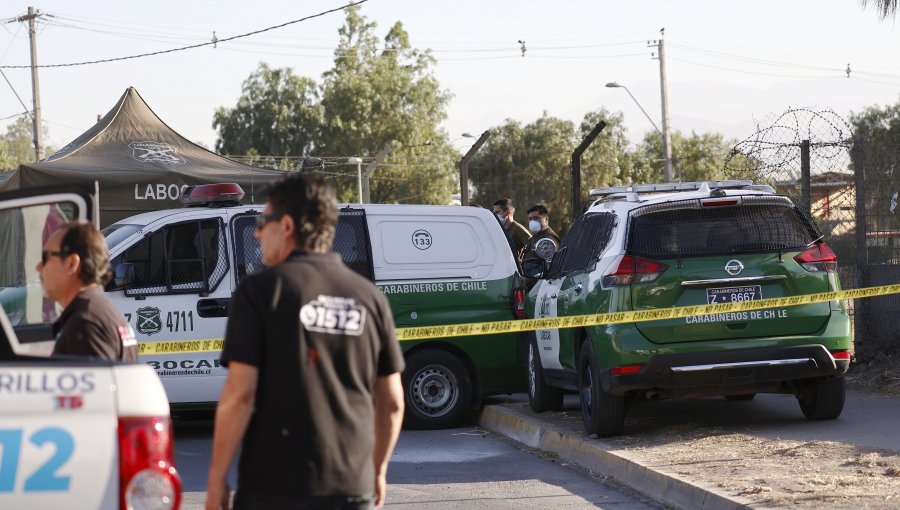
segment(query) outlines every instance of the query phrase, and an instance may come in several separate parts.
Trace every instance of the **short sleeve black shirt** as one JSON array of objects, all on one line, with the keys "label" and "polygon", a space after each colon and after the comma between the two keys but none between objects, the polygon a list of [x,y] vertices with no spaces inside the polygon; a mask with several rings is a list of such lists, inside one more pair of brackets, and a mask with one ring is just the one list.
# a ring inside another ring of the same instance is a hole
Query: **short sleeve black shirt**
[{"label": "short sleeve black shirt", "polygon": [[223,365],[236,360],[259,368],[255,411],[245,434],[239,465],[239,491],[288,497],[346,495],[362,496],[374,493],[374,468],[371,457],[374,444],[374,386],[377,377],[402,371],[404,364],[387,299],[371,282],[344,266],[338,254],[295,253],[285,262],[244,278],[232,299],[222,355]]},{"label": "short sleeve black shirt", "polygon": [[89,356],[109,360],[117,360],[135,363],[138,361],[138,345],[133,331],[122,314],[105,295],[102,287],[96,286],[82,291],[63,311],[53,326],[53,332],[56,342],[52,355],[68,355]]}]

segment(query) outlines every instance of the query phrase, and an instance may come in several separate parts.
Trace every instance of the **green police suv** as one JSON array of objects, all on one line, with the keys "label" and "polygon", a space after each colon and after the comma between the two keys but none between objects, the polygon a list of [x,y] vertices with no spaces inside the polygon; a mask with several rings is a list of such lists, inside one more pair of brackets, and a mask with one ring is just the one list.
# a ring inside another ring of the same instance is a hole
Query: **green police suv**
[{"label": "green police suv", "polygon": [[[746,181],[713,181],[615,187],[591,190],[591,196],[598,197],[574,223],[549,266],[536,262],[525,265],[524,274],[541,278],[527,296],[526,311],[533,319],[610,312],[656,310],[676,307],[755,300],[840,290],[836,257],[810,218],[787,197],[776,195],[770,187]],[[730,400],[749,400],[757,393],[794,393],[806,418],[835,419],[842,411],[845,394],[845,377],[852,355],[851,321],[842,301],[834,301],[799,306],[577,328],[537,330],[531,339],[528,358],[529,400],[534,411],[560,410],[564,391],[578,391],[585,431],[607,437],[622,433],[627,402],[637,398],[657,399],[723,396]]]}]

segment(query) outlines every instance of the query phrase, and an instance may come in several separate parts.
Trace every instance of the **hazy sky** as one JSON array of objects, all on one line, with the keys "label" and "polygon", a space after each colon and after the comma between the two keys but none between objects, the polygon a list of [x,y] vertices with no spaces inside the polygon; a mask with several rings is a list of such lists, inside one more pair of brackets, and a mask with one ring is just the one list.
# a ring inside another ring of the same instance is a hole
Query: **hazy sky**
[{"label": "hazy sky", "polygon": [[[546,113],[578,122],[587,111],[602,108],[623,112],[632,142],[654,128],[624,90],[603,87],[610,80],[625,84],[659,126],[661,114],[659,65],[647,45],[664,26],[671,129],[686,132],[716,131],[740,140],[752,133],[755,124],[794,106],[830,109],[844,115],[871,105],[896,104],[900,90],[900,29],[893,20],[881,21],[873,9],[863,10],[857,0],[689,0],[497,1],[368,0],[361,12],[377,25],[379,38],[397,21],[402,21],[415,48],[430,48],[437,59],[435,74],[443,87],[454,94],[443,126],[456,147],[464,149],[471,143],[461,133],[477,134],[510,118],[527,123]],[[229,43],[119,62],[39,69],[43,117],[49,127],[49,143],[60,148],[96,122],[97,115],[107,113],[128,86],[134,86],[163,120],[187,138],[213,148],[216,136],[211,123],[216,107],[234,107],[244,81],[262,61],[318,80],[330,66],[344,15],[338,12]],[[39,64],[63,64],[125,56],[186,46],[210,40],[214,31],[219,39],[276,25],[338,7],[346,2],[315,0],[292,1],[166,0],[147,2],[45,0],[33,6],[46,14],[39,20],[37,45]],[[13,20],[28,9],[5,2],[0,14],[5,23],[0,34],[0,66],[29,65],[27,25]],[[31,109],[31,81],[28,69],[2,69],[21,98]],[[10,87],[0,80],[0,123],[24,110]],[[522,57],[518,40],[524,40],[527,51]]]}]

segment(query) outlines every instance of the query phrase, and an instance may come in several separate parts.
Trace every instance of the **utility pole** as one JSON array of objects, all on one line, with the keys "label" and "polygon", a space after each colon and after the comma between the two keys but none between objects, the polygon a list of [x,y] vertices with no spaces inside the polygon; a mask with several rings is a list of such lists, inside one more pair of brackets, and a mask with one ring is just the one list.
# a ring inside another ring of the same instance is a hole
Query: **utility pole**
[{"label": "utility pole", "polygon": [[[669,130],[669,121],[667,83],[665,65],[664,41],[661,37],[660,39],[648,43],[648,46],[658,48],[656,53],[660,64],[661,107],[662,111],[662,131],[664,158],[664,178],[665,182],[673,182],[673,172],[671,150],[671,140]],[[663,34],[664,28],[659,33]]]},{"label": "utility pole", "polygon": [[27,15],[19,17],[18,22],[28,21],[29,27],[30,48],[31,54],[31,66],[33,97],[33,140],[35,149],[36,161],[43,159],[43,144],[41,112],[37,61],[36,40],[35,19],[42,14],[29,6]]},{"label": "utility pole", "polygon": [[391,148],[391,143],[387,143],[375,157],[367,166],[362,175],[362,186],[363,194],[362,203],[371,203],[370,184],[369,178],[374,171],[376,166],[386,157]]}]

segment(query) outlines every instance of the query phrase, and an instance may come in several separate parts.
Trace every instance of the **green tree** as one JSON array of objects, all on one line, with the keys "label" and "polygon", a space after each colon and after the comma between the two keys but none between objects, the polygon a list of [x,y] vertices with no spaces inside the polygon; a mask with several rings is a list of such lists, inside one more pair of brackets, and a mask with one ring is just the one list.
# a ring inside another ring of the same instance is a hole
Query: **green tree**
[{"label": "green tree", "polygon": [[[15,170],[20,164],[31,163],[35,161],[35,155],[33,141],[33,123],[28,115],[23,115],[7,126],[6,134],[0,137],[0,171],[5,172]],[[52,153],[52,149],[45,149],[46,156]]]},{"label": "green tree", "polygon": [[284,162],[281,156],[313,153],[326,159],[326,172],[343,201],[355,201],[358,195],[357,166],[347,164],[348,156],[362,157],[365,164],[388,143],[392,149],[370,178],[371,198],[373,202],[449,203],[452,193],[458,189],[458,176],[453,164],[460,157],[438,125],[444,120],[449,93],[441,89],[431,69],[435,61],[428,51],[420,51],[411,47],[408,35],[400,22],[395,23],[381,41],[375,34],[377,24],[366,20],[357,7],[347,8],[345,23],[340,29],[333,67],[324,74],[321,86],[308,78],[295,76],[290,69],[273,70],[264,64],[244,82],[242,94],[234,109],[219,108],[212,124],[219,132],[216,151],[251,156],[254,161]]},{"label": "green tree", "polygon": [[870,211],[868,228],[874,230],[900,230],[900,222],[894,212],[896,207],[891,203],[896,200],[893,195],[900,184],[900,156],[897,151],[900,146],[900,101],[896,104],[883,106],[871,106],[858,113],[851,114],[850,120],[853,130],[853,142],[855,150],[851,151],[851,164],[854,171],[862,170],[865,177],[865,190],[857,191],[860,197],[865,197],[867,207]]},{"label": "green tree", "polygon": [[214,114],[213,127],[219,132],[215,150],[225,154],[242,155],[303,155],[314,149],[318,129],[321,123],[322,112],[315,80],[295,75],[291,69],[273,69],[261,62],[259,68],[244,81],[240,98],[234,108],[220,107]]},{"label": "green tree", "polygon": [[546,112],[537,120],[524,126],[517,121],[507,120],[505,124],[492,129],[492,135],[470,164],[470,179],[476,191],[473,201],[489,207],[497,198],[510,197],[517,205],[517,221],[524,223],[528,207],[541,202],[550,209],[554,229],[566,231],[571,223],[571,154],[584,137],[602,118],[608,125],[581,158],[582,181],[585,193],[589,188],[621,183],[630,170],[623,152],[627,145],[621,115],[601,110],[588,113],[578,128],[572,122],[549,116]]},{"label": "green tree", "polygon": [[[334,67],[324,74],[321,103],[324,115],[318,147],[319,152],[326,155],[355,156],[375,155],[387,142],[395,146],[371,178],[371,197],[373,202],[447,203],[458,186],[458,177],[453,165],[458,156],[438,124],[446,118],[445,108],[451,96],[441,88],[431,69],[435,61],[429,51],[420,51],[411,47],[408,35],[400,22],[395,23],[380,43],[375,34],[376,24],[366,20],[357,7],[347,9],[346,21],[339,31],[340,39],[335,52]],[[340,195],[345,201],[356,195],[355,179],[349,178],[337,184]]]},{"label": "green tree", "polygon": [[[724,138],[721,134],[715,133],[698,134],[692,131],[689,136],[677,131],[671,135],[674,176],[675,180],[684,182],[688,181],[717,180],[725,178],[725,162],[736,142]],[[641,144],[632,154],[634,170],[632,176],[635,182],[662,182],[663,163],[662,137],[657,131],[646,133]]]}]

